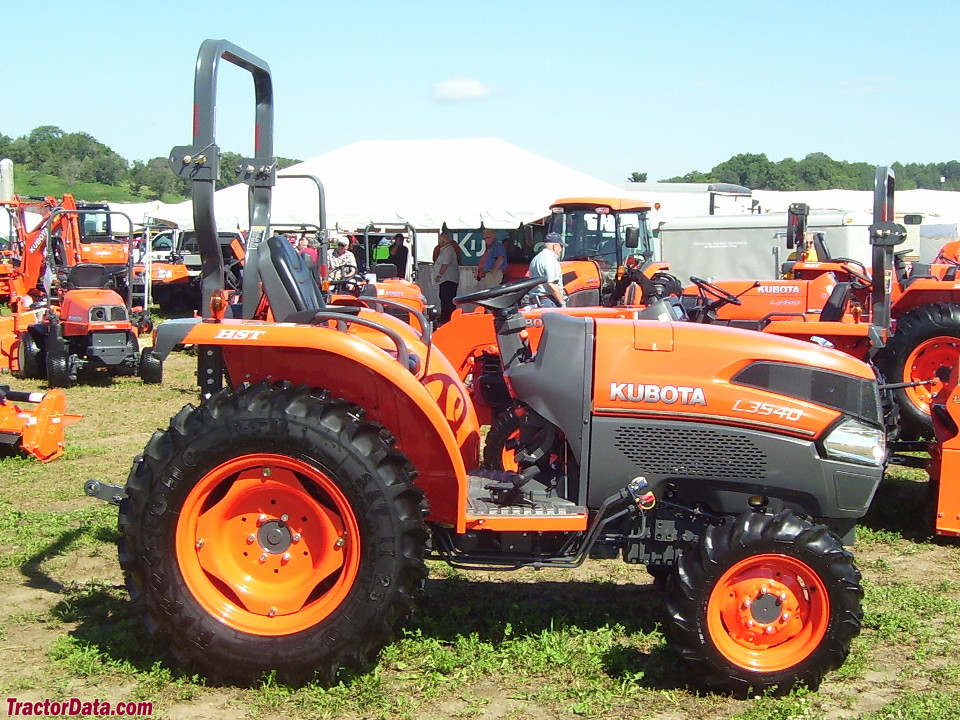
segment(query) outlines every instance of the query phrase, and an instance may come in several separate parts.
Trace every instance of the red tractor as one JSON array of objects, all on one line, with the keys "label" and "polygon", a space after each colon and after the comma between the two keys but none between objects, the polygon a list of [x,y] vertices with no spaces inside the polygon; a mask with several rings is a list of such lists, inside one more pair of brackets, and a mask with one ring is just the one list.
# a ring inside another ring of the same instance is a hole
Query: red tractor
[{"label": "red tractor", "polygon": [[[690,679],[711,689],[743,693],[817,686],[824,674],[843,663],[862,620],[860,575],[845,547],[879,484],[885,451],[877,384],[871,367],[849,356],[800,342],[727,328],[553,312],[544,314],[539,344],[534,353],[517,303],[540,277],[462,296],[491,312],[507,390],[523,418],[513,473],[480,470],[481,432],[472,401],[450,361],[423,335],[391,315],[366,308],[326,306],[311,273],[285,238],[267,236],[273,176],[272,82],[265,62],[228,42],[209,40],[201,46],[196,68],[194,144],[173,149],[170,164],[193,184],[195,224],[204,262],[204,317],[165,321],[156,332],[158,357],[187,342],[197,347],[202,403],[184,407],[136,458],[125,487],[88,482],[87,493],[119,504],[120,558],[131,595],[176,657],[214,678],[247,683],[272,670],[287,681],[333,680],[340,668],[361,668],[389,643],[421,593],[428,557],[465,569],[575,568],[591,557],[616,557],[652,569],[667,602],[670,642],[691,668]],[[226,304],[213,207],[218,152],[213,133],[215,70],[222,59],[252,72],[256,97],[256,157],[248,160],[251,212],[242,307]],[[266,304],[276,322],[251,319]]]}]

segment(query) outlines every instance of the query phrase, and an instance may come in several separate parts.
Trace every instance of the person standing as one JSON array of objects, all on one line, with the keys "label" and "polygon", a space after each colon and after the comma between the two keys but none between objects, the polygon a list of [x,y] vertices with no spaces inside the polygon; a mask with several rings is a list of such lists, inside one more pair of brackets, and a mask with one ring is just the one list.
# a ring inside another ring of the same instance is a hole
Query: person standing
[{"label": "person standing", "polygon": [[497,238],[494,230],[484,229],[483,234],[483,240],[486,248],[479,261],[476,277],[479,282],[481,288],[488,288],[497,286],[502,283],[504,270],[507,263],[507,255],[505,247]]},{"label": "person standing", "polygon": [[297,249],[300,254],[312,264],[311,267],[317,267],[319,259],[318,251],[314,248],[310,246],[309,239],[306,235],[302,235],[298,238]]},{"label": "person standing", "polygon": [[542,307],[563,307],[566,303],[566,297],[562,284],[562,272],[560,261],[566,244],[558,233],[552,232],[547,234],[543,247],[530,263],[529,268],[529,277],[543,276],[546,280],[529,292],[529,296],[537,300]]},{"label": "person standing", "polygon": [[454,308],[453,299],[457,294],[459,282],[459,267],[457,245],[453,240],[449,232],[444,231],[440,235],[438,250],[434,266],[435,270],[434,279],[438,286],[441,310],[440,317],[440,325],[449,321]]},{"label": "person standing", "polygon": [[393,236],[393,242],[390,248],[390,252],[388,262],[394,265],[397,269],[397,277],[405,279],[407,275],[408,249],[405,243],[405,239],[403,233],[398,233]]}]

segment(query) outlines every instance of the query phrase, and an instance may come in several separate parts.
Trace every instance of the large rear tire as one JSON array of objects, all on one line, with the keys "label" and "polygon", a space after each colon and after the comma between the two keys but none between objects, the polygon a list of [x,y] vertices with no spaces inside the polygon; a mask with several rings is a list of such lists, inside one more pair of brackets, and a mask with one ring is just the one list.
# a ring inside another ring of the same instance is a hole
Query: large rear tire
[{"label": "large rear tire", "polygon": [[860,574],[840,540],[823,525],[814,525],[785,510],[777,515],[749,512],[722,525],[709,527],[699,543],[681,556],[676,573],[669,577],[666,592],[671,644],[690,669],[690,677],[712,691],[731,692],[740,696],[771,690],[781,695],[800,685],[816,690],[825,674],[843,664],[853,639],[859,634],[862,616]]},{"label": "large rear tire", "polygon": [[893,390],[894,396],[900,410],[901,436],[907,439],[933,437],[930,407],[934,397],[949,384],[950,373],[960,360],[960,305],[952,303],[932,303],[915,308],[897,319],[896,332],[892,334],[885,348],[877,355],[876,363],[889,383],[903,383],[933,381],[929,384]]},{"label": "large rear tire", "polygon": [[148,626],[168,640],[173,656],[218,681],[252,683],[273,669],[284,682],[301,683],[317,675],[322,682],[331,683],[340,667],[361,668],[392,640],[395,628],[412,610],[427,570],[423,561],[426,533],[421,511],[422,493],[412,485],[412,469],[403,454],[392,448],[393,438],[380,425],[360,419],[361,410],[323,392],[288,384],[262,384],[218,392],[198,408],[187,406],[171,420],[168,430],[155,434],[131,470],[120,512],[120,560],[132,598],[144,609]]}]

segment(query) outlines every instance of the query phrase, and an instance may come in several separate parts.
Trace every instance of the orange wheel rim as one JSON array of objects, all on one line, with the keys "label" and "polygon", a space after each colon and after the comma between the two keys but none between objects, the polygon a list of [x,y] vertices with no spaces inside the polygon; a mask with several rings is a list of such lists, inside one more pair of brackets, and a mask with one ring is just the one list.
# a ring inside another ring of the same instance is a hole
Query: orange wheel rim
[{"label": "orange wheel rim", "polygon": [[707,629],[717,649],[730,662],[744,669],[766,672],[774,672],[793,667],[807,658],[816,650],[826,634],[830,618],[830,603],[825,585],[807,564],[789,556],[774,554],[763,554],[744,559],[727,570],[719,580],[710,595],[707,606]]},{"label": "orange wheel rim", "polygon": [[326,472],[301,460],[274,454],[251,454],[231,459],[208,472],[187,495],[176,528],[176,548],[178,563],[188,589],[206,611],[233,629],[257,635],[287,635],[317,625],[341,605],[356,581],[361,558],[359,527],[349,502]]},{"label": "orange wheel rim", "polygon": [[951,370],[960,359],[960,339],[950,336],[937,336],[921,343],[910,353],[905,364],[903,382],[923,382],[932,381],[927,384],[906,388],[905,393],[911,404],[928,415],[933,398],[944,389]]}]

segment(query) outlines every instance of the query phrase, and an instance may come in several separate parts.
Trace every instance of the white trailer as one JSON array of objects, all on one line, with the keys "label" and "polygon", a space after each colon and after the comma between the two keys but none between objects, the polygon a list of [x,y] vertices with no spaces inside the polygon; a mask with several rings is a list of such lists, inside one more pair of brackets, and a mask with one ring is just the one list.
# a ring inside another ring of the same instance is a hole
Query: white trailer
[{"label": "white trailer", "polygon": [[[787,213],[770,213],[755,215],[714,215],[682,218],[662,223],[657,230],[655,242],[656,258],[671,264],[670,271],[684,281],[691,275],[707,279],[775,279],[779,277],[782,265],[795,251],[787,247]],[[807,232],[823,233],[824,241],[832,257],[844,257],[857,260],[869,267],[871,260],[869,237],[870,215],[864,212],[814,211],[808,217]]]}]

